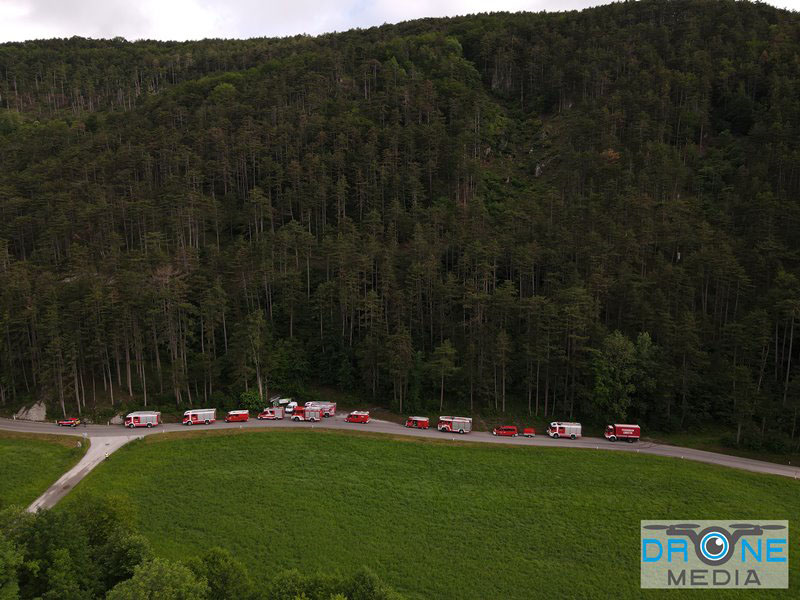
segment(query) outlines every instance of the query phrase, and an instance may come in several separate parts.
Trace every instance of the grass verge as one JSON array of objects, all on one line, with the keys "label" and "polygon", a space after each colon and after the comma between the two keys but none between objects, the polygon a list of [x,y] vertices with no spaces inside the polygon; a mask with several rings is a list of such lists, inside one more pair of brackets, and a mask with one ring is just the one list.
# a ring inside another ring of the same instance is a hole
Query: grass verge
[{"label": "grass verge", "polygon": [[[0,499],[0,508],[14,504],[26,507],[38,497],[64,473],[78,462],[88,448],[87,442],[73,436],[45,435],[0,431]],[[76,446],[80,440],[81,447]]]},{"label": "grass verge", "polygon": [[[218,544],[243,559],[256,576],[269,576],[278,566],[347,573],[364,564],[373,569],[388,583],[411,598],[508,599],[552,596],[553,584],[570,597],[660,597],[664,594],[639,590],[639,520],[644,519],[790,519],[794,548],[800,523],[799,482],[674,459],[628,453],[445,442],[341,432],[273,429],[267,432],[186,433],[149,436],[126,445],[80,483],[64,502],[80,502],[84,496],[110,494],[133,507],[138,529],[152,541],[158,553],[171,558],[183,558]],[[798,562],[790,562],[792,589],[800,586]],[[688,597],[692,594],[671,590],[667,597]],[[768,597],[795,597],[788,593],[776,592]]]}]

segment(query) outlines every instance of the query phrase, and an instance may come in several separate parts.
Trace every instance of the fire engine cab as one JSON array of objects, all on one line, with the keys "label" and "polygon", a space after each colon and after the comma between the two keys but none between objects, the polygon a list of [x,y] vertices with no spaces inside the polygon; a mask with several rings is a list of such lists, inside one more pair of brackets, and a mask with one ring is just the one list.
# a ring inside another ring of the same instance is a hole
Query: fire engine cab
[{"label": "fire engine cab", "polygon": [[575,439],[581,437],[581,424],[572,422],[551,422],[546,431],[551,438],[557,439],[561,437],[568,437],[571,439]]},{"label": "fire engine cab", "polygon": [[612,442],[619,440],[625,440],[630,443],[640,440],[640,426],[627,424],[613,424],[607,426],[604,435],[605,438]]}]

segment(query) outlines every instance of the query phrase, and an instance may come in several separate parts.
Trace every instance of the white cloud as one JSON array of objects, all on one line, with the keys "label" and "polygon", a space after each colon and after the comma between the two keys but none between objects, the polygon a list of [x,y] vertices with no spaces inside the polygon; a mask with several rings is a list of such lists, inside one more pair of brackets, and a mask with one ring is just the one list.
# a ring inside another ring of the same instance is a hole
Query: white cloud
[{"label": "white cloud", "polygon": [[[0,42],[42,38],[79,36],[99,38],[122,36],[131,40],[146,38],[183,40],[210,37],[238,38],[268,36],[283,36],[304,33],[314,34],[391,23],[423,17],[451,16],[491,11],[511,11],[570,10],[606,3],[610,0],[335,0],[331,1],[307,0],[0,0]],[[774,0],[774,5],[800,10],[800,0]]]}]

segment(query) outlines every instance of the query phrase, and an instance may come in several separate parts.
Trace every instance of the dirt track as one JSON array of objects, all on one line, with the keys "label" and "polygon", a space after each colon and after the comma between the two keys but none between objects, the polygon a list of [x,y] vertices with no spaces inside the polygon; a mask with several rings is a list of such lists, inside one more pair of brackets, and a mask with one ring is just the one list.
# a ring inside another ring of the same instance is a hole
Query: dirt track
[{"label": "dirt track", "polygon": [[800,480],[800,467],[792,465],[783,465],[699,450],[645,442],[629,444],[620,442],[612,443],[604,439],[585,437],[575,440],[562,439],[554,440],[544,435],[539,435],[534,438],[498,438],[486,432],[474,432],[464,435],[442,433],[434,429],[424,430],[408,429],[391,422],[374,420],[367,424],[351,424],[344,421],[344,414],[314,424],[302,422],[280,421],[260,421],[253,419],[245,423],[226,423],[219,421],[210,425],[196,425],[189,427],[178,424],[166,424],[150,429],[144,428],[130,430],[120,426],[89,425],[72,428],[64,428],[48,423],[0,419],[0,429],[43,434],[70,434],[80,437],[87,436],[91,441],[91,446],[79,463],[64,475],[27,509],[32,512],[40,508],[51,508],[105,457],[132,439],[145,435],[163,434],[169,432],[192,430],[196,431],[228,429],[266,429],[272,427],[284,427],[342,429],[468,442],[496,443],[525,446],[599,449],[642,453],[691,460],[760,473],[779,475]]}]

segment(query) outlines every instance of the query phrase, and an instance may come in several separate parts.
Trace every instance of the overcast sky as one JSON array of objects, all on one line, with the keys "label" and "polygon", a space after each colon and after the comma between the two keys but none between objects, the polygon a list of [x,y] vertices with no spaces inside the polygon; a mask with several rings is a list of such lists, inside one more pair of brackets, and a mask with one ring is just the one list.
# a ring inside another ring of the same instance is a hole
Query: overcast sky
[{"label": "overcast sky", "polygon": [[[292,35],[302,33],[314,34],[389,23],[429,16],[450,16],[490,11],[546,11],[567,10],[605,4],[606,0],[277,0],[0,0],[0,42],[43,38],[80,36],[98,38],[124,37],[130,40],[143,39],[182,40],[212,37],[239,38]],[[776,0],[770,4],[800,11],[800,0]]]}]

